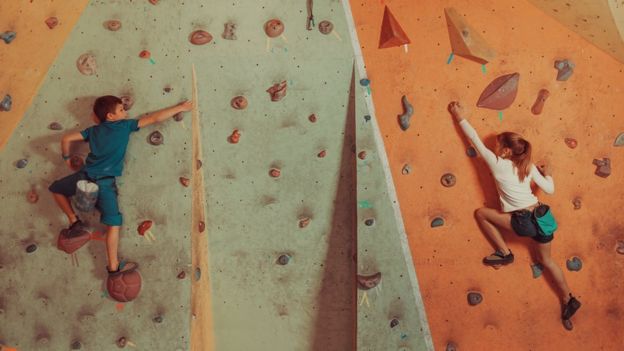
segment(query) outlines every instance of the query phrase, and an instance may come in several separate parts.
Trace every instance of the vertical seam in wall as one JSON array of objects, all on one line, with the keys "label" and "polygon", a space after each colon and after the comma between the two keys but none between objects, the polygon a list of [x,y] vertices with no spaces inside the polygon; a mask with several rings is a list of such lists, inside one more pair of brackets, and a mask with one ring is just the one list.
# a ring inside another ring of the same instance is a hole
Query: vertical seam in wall
[{"label": "vertical seam in wall", "polygon": [[[433,344],[424,306],[415,270],[415,267],[402,218],[398,199],[394,185],[388,160],[379,128],[376,122],[374,106],[371,93],[364,97],[366,105],[371,117],[374,138],[378,154],[381,161],[390,200],[391,200],[396,223],[398,228],[400,242],[408,272],[410,284],[414,295],[420,322],[423,333],[428,350],[434,350]],[[344,10],[354,52],[355,61],[360,78],[367,77],[364,62],[350,5],[350,0],[342,0]]]}]

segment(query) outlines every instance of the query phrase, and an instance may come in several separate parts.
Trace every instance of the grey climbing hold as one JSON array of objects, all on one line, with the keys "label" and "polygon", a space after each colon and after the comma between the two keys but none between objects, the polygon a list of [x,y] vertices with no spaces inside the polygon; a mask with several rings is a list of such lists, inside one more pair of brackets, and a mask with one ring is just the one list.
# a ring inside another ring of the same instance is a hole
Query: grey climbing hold
[{"label": "grey climbing hold", "polygon": [[128,95],[124,96],[119,97],[122,101],[123,106],[125,111],[129,111],[131,109],[135,102],[133,97]]},{"label": "grey climbing hold", "polygon": [[411,166],[409,164],[405,164],[403,168],[402,169],[402,173],[403,175],[407,175],[411,173]]},{"label": "grey climbing hold", "polygon": [[153,318],[153,322],[158,323],[162,323],[163,321],[163,316],[161,315],[159,315]]},{"label": "grey climbing hold", "polygon": [[151,133],[148,138],[148,142],[152,145],[157,146],[162,144],[164,140],[164,136],[159,131],[155,131]]},{"label": "grey climbing hold", "polygon": [[95,56],[89,53],[84,53],[77,59],[76,64],[77,68],[81,74],[89,76],[95,74],[97,69],[97,64]]},{"label": "grey climbing hold", "polygon": [[616,138],[614,142],[614,146],[618,147],[623,146],[624,146],[624,132],[621,132]]},{"label": "grey climbing hold", "polygon": [[554,66],[558,71],[556,80],[560,81],[565,81],[569,79],[573,72],[573,69],[575,66],[572,62],[566,59],[564,60],[559,60],[555,61]]},{"label": "grey climbing hold", "polygon": [[369,122],[371,120],[371,116],[369,115],[365,115],[364,118],[365,122]]},{"label": "grey climbing hold", "polygon": [[597,166],[597,168],[595,172],[595,174],[601,177],[605,178],[609,176],[611,172],[611,168],[610,159],[608,158],[603,158],[602,160],[596,159],[593,160],[593,164]]},{"label": "grey climbing hold", "polygon": [[357,275],[358,287],[363,290],[368,290],[375,287],[380,283],[382,276],[381,272],[379,272],[369,275],[361,275],[359,274]]},{"label": "grey climbing hold", "polygon": [[474,306],[479,304],[482,302],[483,298],[481,294],[477,292],[472,292],[468,293],[467,297],[469,305]]},{"label": "grey climbing hold", "polygon": [[6,44],[10,44],[15,38],[16,36],[16,32],[8,31],[6,31],[0,35],[0,39],[2,39]]},{"label": "grey climbing hold", "polygon": [[475,148],[471,146],[467,148],[466,152],[467,156],[473,158],[477,156],[477,152]]},{"label": "grey climbing hold", "polygon": [[450,340],[447,344],[446,349],[446,351],[457,351],[457,347],[455,343],[451,341]]},{"label": "grey climbing hold", "polygon": [[581,259],[575,256],[570,259],[566,260],[566,266],[569,271],[580,271],[582,267],[582,263]]},{"label": "grey climbing hold", "polygon": [[61,124],[57,122],[53,122],[49,124],[48,128],[51,130],[62,130],[63,128]]},{"label": "grey climbing hold", "polygon": [[37,246],[36,244],[32,244],[27,246],[26,251],[27,253],[31,253],[37,250]]},{"label": "grey climbing hold", "polygon": [[20,169],[21,169],[27,166],[28,162],[28,160],[26,159],[21,159],[16,162],[16,167]]},{"label": "grey climbing hold", "polygon": [[237,26],[234,22],[228,22],[224,24],[224,31],[222,35],[223,38],[229,40],[237,40],[237,38],[235,33]]},{"label": "grey climbing hold", "polygon": [[431,228],[443,226],[444,224],[444,219],[440,217],[435,217],[431,223]]},{"label": "grey climbing hold", "polygon": [[195,280],[198,281],[200,280],[201,276],[201,269],[198,267],[196,267],[195,270]]},{"label": "grey climbing hold", "polygon": [[364,78],[359,81],[360,85],[365,86],[369,86],[370,84],[370,80],[365,78]]},{"label": "grey climbing hold", "polygon": [[283,254],[278,257],[277,262],[280,265],[285,265],[289,263],[291,256],[287,254]]},{"label": "grey climbing hold", "polygon": [[71,347],[72,350],[80,350],[82,346],[82,345],[80,341],[76,340],[77,341],[72,342]]},{"label": "grey climbing hold", "polygon": [[447,173],[443,175],[440,180],[441,184],[446,187],[451,187],[455,185],[456,183],[456,177],[451,173]]},{"label": "grey climbing hold", "polygon": [[401,100],[403,105],[404,113],[403,114],[398,116],[399,120],[399,123],[402,130],[405,131],[409,128],[410,124],[410,120],[413,113],[413,106],[410,104],[405,95],[403,95]]},{"label": "grey climbing hold", "polygon": [[0,103],[0,111],[9,111],[11,110],[12,102],[12,98],[11,96],[7,94],[2,100]]},{"label": "grey climbing hold", "polygon": [[375,221],[373,218],[368,218],[370,219],[366,219],[364,223],[365,223],[366,226],[370,226],[374,225]]},{"label": "grey climbing hold", "polygon": [[616,241],[616,252],[619,254],[624,255],[624,240],[620,240]]},{"label": "grey climbing hold", "polygon": [[397,318],[393,318],[390,322],[390,327],[393,328],[399,324],[399,320]]},{"label": "grey climbing hold", "polygon": [[533,278],[539,278],[542,274],[543,270],[543,266],[539,263],[533,263],[535,264],[531,264],[531,266]]}]

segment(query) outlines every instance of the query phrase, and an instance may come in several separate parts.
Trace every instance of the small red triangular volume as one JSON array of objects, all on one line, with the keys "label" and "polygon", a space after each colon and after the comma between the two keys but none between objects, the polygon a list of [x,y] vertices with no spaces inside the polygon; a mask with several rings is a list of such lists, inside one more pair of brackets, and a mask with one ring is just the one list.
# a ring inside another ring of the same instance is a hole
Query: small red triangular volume
[{"label": "small red triangular volume", "polygon": [[385,6],[380,38],[379,44],[379,48],[386,48],[398,46],[411,43],[406,34],[392,14],[387,6]]}]

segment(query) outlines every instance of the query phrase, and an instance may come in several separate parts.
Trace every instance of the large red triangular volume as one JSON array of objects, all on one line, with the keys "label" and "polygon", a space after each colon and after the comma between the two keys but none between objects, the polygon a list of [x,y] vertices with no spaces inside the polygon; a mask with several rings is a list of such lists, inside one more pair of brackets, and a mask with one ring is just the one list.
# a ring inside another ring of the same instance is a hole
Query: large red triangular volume
[{"label": "large red triangular volume", "polygon": [[385,6],[380,38],[379,44],[379,48],[386,48],[398,46],[411,43],[406,34],[392,14],[387,6]]}]

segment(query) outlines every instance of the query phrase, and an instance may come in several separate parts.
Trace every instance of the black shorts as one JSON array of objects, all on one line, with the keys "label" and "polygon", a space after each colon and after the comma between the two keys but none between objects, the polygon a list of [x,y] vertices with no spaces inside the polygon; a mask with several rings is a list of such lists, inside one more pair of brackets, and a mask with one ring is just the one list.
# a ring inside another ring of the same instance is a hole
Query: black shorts
[{"label": "black shorts", "polygon": [[532,217],[533,217],[532,211],[526,210],[524,209],[511,212],[511,225],[517,235],[525,237],[530,237],[534,240],[540,243],[548,243],[554,239],[554,233],[548,236],[541,235],[538,229],[536,224]]}]

